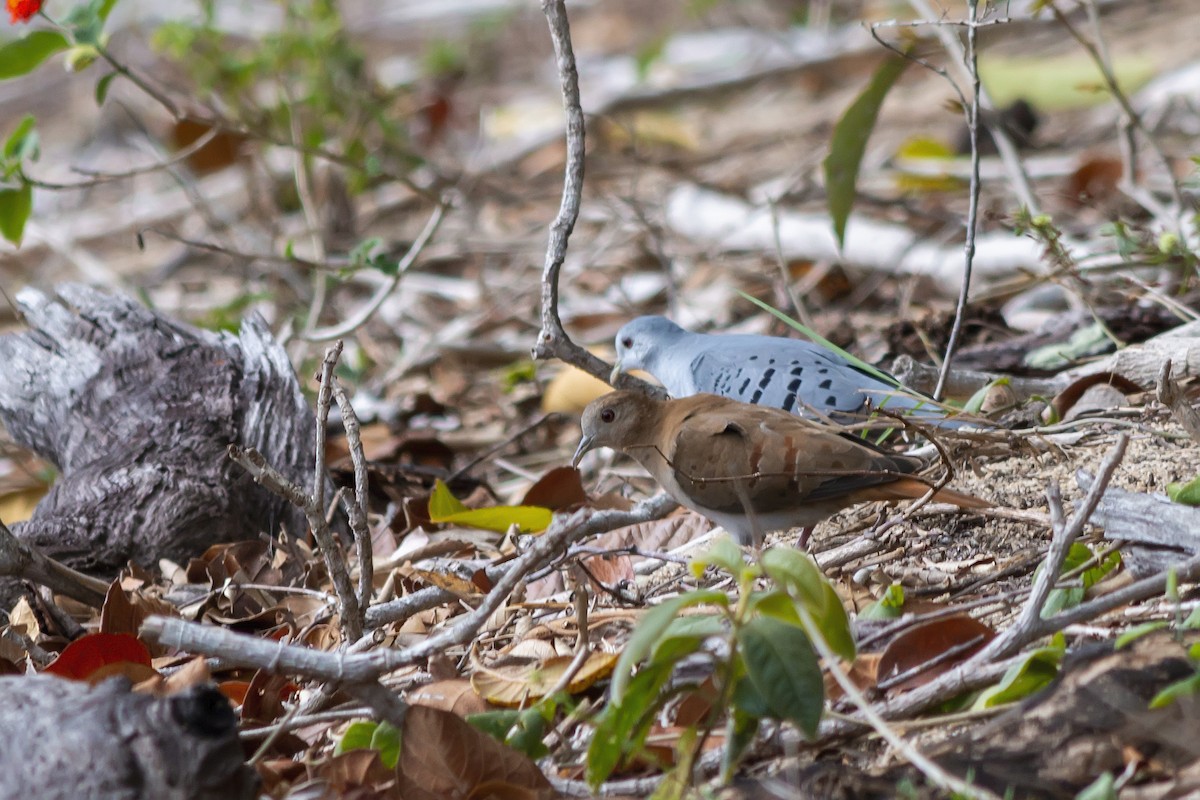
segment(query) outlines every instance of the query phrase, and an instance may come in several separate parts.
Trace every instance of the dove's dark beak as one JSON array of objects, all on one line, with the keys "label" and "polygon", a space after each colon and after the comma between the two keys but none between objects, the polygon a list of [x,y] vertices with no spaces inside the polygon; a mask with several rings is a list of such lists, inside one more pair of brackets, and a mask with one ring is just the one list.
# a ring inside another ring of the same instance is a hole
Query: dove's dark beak
[{"label": "dove's dark beak", "polygon": [[614,365],[609,377],[609,384],[615,386],[616,381],[623,371],[623,366],[621,361],[619,358]]},{"label": "dove's dark beak", "polygon": [[572,467],[577,468],[579,463],[584,455],[593,447],[594,438],[585,434],[579,444],[572,459]]}]

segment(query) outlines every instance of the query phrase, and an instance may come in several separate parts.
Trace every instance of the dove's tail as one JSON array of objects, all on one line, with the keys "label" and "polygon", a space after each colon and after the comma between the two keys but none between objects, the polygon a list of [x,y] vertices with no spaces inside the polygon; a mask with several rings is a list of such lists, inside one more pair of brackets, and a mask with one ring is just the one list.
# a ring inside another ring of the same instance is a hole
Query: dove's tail
[{"label": "dove's tail", "polygon": [[[926,495],[931,487],[920,480],[905,477],[867,490],[863,495],[864,499],[891,501],[920,498]],[[984,499],[948,488],[941,488],[931,496],[932,501],[950,503],[964,509],[980,509],[992,507],[994,504]]]}]

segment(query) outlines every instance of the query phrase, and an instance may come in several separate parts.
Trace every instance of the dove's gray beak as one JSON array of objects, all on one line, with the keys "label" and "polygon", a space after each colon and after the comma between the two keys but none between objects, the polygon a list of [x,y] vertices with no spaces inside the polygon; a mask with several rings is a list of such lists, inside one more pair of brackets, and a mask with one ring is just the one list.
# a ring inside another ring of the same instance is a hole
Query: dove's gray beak
[{"label": "dove's gray beak", "polygon": [[593,437],[584,435],[579,444],[572,459],[572,467],[577,468],[579,463],[584,455],[592,448],[593,442]]},{"label": "dove's gray beak", "polygon": [[621,361],[619,358],[615,363],[609,377],[609,384],[615,386],[617,380],[623,371],[623,366]]}]

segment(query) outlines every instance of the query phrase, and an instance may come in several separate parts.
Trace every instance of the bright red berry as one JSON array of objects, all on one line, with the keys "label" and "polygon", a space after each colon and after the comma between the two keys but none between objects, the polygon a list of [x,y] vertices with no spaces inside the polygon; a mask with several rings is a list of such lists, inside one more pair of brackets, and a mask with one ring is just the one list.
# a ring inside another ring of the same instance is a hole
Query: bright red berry
[{"label": "bright red berry", "polygon": [[40,10],[43,0],[7,0],[7,6],[11,19],[11,23],[26,22],[36,14]]}]

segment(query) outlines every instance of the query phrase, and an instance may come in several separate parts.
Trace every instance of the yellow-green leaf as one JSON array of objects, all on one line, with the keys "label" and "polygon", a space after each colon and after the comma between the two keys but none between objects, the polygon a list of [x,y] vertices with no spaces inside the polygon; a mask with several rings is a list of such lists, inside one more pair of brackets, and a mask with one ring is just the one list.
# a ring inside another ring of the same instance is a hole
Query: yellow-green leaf
[{"label": "yellow-green leaf", "polygon": [[454,497],[446,485],[438,480],[429,502],[429,514],[431,521],[436,523],[455,524],[505,533],[514,523],[522,533],[532,533],[544,531],[551,523],[552,513],[550,509],[533,506],[500,506],[478,509],[469,509]]}]

